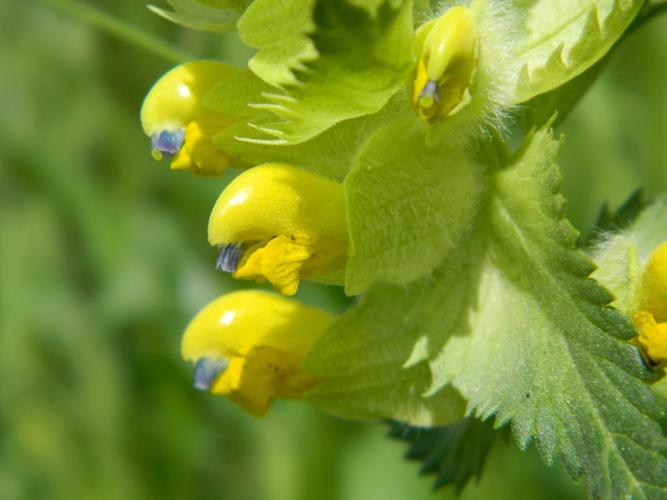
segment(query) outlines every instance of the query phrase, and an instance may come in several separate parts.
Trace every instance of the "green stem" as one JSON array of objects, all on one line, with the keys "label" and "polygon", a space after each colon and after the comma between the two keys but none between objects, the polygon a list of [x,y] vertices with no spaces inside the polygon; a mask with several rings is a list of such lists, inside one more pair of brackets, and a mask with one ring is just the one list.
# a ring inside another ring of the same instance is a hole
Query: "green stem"
[{"label": "green stem", "polygon": [[173,47],[165,41],[98,9],[74,0],[44,0],[45,2],[106,32],[168,61],[176,63],[181,63],[188,60],[195,59],[193,55]]}]

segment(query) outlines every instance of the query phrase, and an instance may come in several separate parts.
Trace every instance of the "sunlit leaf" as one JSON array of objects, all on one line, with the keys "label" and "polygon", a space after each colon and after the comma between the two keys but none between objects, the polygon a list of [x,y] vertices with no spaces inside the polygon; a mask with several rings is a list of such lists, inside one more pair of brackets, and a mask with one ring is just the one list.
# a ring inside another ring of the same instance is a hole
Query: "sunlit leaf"
[{"label": "sunlit leaf", "polygon": [[580,74],[604,56],[629,26],[643,4],[643,0],[569,0],[563,1],[541,0],[515,0],[516,7],[524,19],[523,26],[524,36],[514,51],[514,55],[521,64],[522,68],[518,78],[514,102],[520,103],[561,85]]},{"label": "sunlit leaf", "polygon": [[[534,134],[516,154],[508,158],[500,149],[488,162],[500,170],[492,178],[492,191],[470,234],[432,275],[406,287],[375,287],[363,300],[340,320],[316,347],[309,361],[325,381],[313,394],[313,403],[354,415],[369,396],[361,390],[390,376],[382,369],[403,367],[400,382],[411,389],[409,398],[389,399],[383,409],[389,417],[424,417],[399,407],[400,401],[409,401],[412,409],[419,408],[417,391],[430,376],[433,382],[421,396],[425,403],[449,393],[452,384],[469,402],[469,410],[484,418],[494,414],[499,423],[511,422],[515,438],[522,448],[533,440],[546,463],[552,463],[557,456],[574,478],[583,475],[593,497],[619,498],[631,495],[639,498],[664,496],[667,491],[667,442],[656,420],[662,414],[646,382],[655,378],[642,361],[636,349],[624,341],[636,334],[622,314],[607,306],[613,297],[589,277],[594,265],[574,247],[577,234],[564,217],[564,200],[558,193],[560,179],[554,158],[559,145],[545,130]],[[425,362],[432,370],[421,373]],[[337,394],[337,400],[325,398]]]}]

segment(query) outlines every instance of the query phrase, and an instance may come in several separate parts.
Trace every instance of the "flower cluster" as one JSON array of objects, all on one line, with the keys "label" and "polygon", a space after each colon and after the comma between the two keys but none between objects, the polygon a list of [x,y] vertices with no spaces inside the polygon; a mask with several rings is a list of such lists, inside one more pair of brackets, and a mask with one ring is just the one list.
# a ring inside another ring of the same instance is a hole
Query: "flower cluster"
[{"label": "flower cluster", "polygon": [[[382,253],[387,259],[366,266],[370,283],[384,280],[402,284],[424,274],[417,257],[413,270],[402,270],[400,247],[408,226],[389,217],[379,222],[359,225],[360,206],[372,205],[376,213],[395,202],[372,175],[384,166],[362,162],[364,147],[345,157],[347,146],[375,129],[387,134],[387,144],[415,137],[417,155],[430,151],[424,162],[449,158],[457,165],[446,171],[465,193],[437,203],[426,203],[422,213],[415,209],[414,225],[422,229],[426,258],[441,262],[465,230],[448,229],[469,226],[483,194],[489,191],[487,175],[476,172],[468,148],[471,141],[448,140],[463,131],[477,131],[476,141],[487,137],[488,126],[517,104],[564,84],[604,54],[609,41],[601,40],[597,54],[564,53],[566,43],[532,52],[539,42],[509,43],[514,28],[501,2],[476,0],[449,5],[417,27],[399,22],[409,7],[396,7],[386,22],[387,37],[375,41],[397,52],[375,56],[378,74],[386,75],[382,83],[364,83],[370,73],[360,70],[360,78],[329,82],[332,95],[315,102],[300,79],[331,70],[329,66],[308,65],[308,57],[297,53],[286,67],[265,58],[266,42],[249,65],[257,77],[217,61],[191,61],[167,72],[146,95],[140,118],[156,159],[168,158],[172,169],[187,170],[196,175],[220,176],[230,165],[244,170],[222,190],[211,212],[208,228],[208,243],[218,249],[216,268],[239,279],[269,282],[281,295],[294,296],[302,279],[343,286],[356,292],[347,279],[358,274],[360,254],[368,262]],[[298,397],[319,382],[301,366],[308,352],[335,320],[329,315],[278,295],[265,292],[239,292],[223,296],[205,307],[188,326],[183,339],[183,357],[195,363],[195,387],[230,397],[254,415],[264,415],[273,397]],[[660,247],[649,258],[631,312],[640,335],[633,341],[655,365],[667,360],[667,247]],[[361,163],[349,175],[316,173],[318,159],[308,147],[318,139],[334,157],[340,151],[341,161]],[[373,232],[389,234],[386,249],[364,243]],[[406,53],[396,41],[407,25],[412,49]],[[558,49],[562,60],[571,59],[569,72],[553,66]],[[237,81],[251,82],[256,91],[234,88]],[[247,14],[261,17],[260,6],[251,5]],[[325,36],[320,40],[323,60],[327,49]],[[256,136],[256,132],[273,135],[278,141]],[[366,186],[360,181],[365,175],[373,180]],[[403,127],[392,132],[391,122]],[[381,127],[388,121],[391,134]],[[356,125],[336,125],[346,120]],[[341,91],[341,82],[352,87]],[[350,61],[350,75],[357,69]],[[221,106],[221,99],[235,102]]]},{"label": "flower cluster", "polygon": [[[207,60],[186,63],[169,71],[155,84],[146,97],[141,112],[142,127],[151,140],[152,154],[156,160],[168,159],[172,170],[188,170],[195,175],[220,176],[230,164],[247,168],[222,191],[211,212],[208,230],[209,243],[219,249],[216,269],[230,273],[234,278],[267,281],[282,295],[295,295],[301,278],[343,285],[349,246],[343,183],[282,163],[267,163],[254,166],[245,164],[216,144],[216,139],[240,118],[222,113],[207,105],[207,95],[237,71],[224,63]],[[201,310],[186,329],[182,346],[183,357],[195,364],[194,387],[214,393],[227,395],[253,415],[264,415],[273,397],[297,397],[317,382],[300,368],[304,355],[334,320],[329,314],[265,292],[237,292],[222,296]],[[455,113],[471,99],[470,86],[476,70],[478,37],[474,17],[470,9],[458,5],[420,27],[415,34],[415,55],[418,62],[408,84],[416,114],[427,122],[435,122]]]},{"label": "flower cluster", "polygon": [[[301,278],[341,284],[346,261],[347,241],[344,194],[341,183],[285,164],[269,163],[246,169],[222,191],[211,212],[208,231],[210,244],[218,248],[217,270],[231,273],[235,278],[270,282],[276,290],[285,295],[295,295]],[[298,397],[317,382],[300,368],[304,355],[334,319],[329,314],[271,294],[259,291],[230,293],[217,299],[200,311],[184,332],[182,348],[183,358],[195,363],[194,388],[229,397],[255,416],[264,415],[273,397]],[[141,120],[145,133],[150,137],[153,157],[158,160],[169,159],[172,170],[189,170],[193,175],[220,176],[235,158],[215,145],[215,137],[235,122],[237,117],[221,114],[206,106],[205,98],[215,86],[234,73],[234,69],[217,61],[196,61],[179,66],[166,73],[149,92],[142,107]]]},{"label": "flower cluster", "polygon": [[[219,296],[193,319],[183,336],[183,357],[195,364],[194,387],[230,398],[253,415],[264,415],[275,397],[300,398],[330,412],[350,418],[391,419],[417,426],[448,425],[469,414],[510,424],[521,448],[534,441],[547,463],[559,460],[576,476],[583,475],[593,498],[648,498],[666,490],[667,442],[658,422],[658,380],[667,361],[667,243],[667,197],[637,210],[637,220],[606,226],[600,246],[584,245],[567,219],[557,158],[562,143],[552,131],[600,73],[601,62],[635,22],[637,26],[653,12],[643,0],[548,1],[490,0],[397,1],[393,0],[251,0],[247,2],[180,0],[166,16],[183,24],[215,30],[238,29],[240,40],[256,51],[243,70],[215,61],[195,61],[171,70],[156,83],[143,104],[142,123],[156,159],[169,158],[172,168],[217,177],[230,166],[242,170],[222,191],[212,209],[207,239],[218,251],[216,268],[238,279],[270,283],[275,292],[245,291]],[[301,279],[342,286],[347,295],[361,295],[341,316],[335,316],[294,301]],[[475,446],[475,436],[464,435],[457,451]]]}]

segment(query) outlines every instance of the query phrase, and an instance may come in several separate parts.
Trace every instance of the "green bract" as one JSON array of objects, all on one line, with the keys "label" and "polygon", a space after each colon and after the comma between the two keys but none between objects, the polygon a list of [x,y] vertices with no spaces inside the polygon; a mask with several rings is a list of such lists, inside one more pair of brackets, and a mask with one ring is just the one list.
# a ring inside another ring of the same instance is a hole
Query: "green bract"
[{"label": "green bract", "polygon": [[483,170],[467,152],[451,147],[428,147],[423,133],[411,117],[380,129],[368,139],[355,156],[351,170],[345,179],[350,237],[351,241],[348,259],[346,282],[346,292],[357,295],[374,282],[405,283],[430,272],[459,244],[463,235],[470,231],[473,215],[478,207],[484,184]]},{"label": "green bract", "polygon": [[521,63],[521,71],[516,82],[515,103],[521,103],[535,96],[556,88],[581,73],[603,57],[624,32],[636,15],[643,4],[643,0],[567,0],[563,1],[543,0],[516,0],[510,3],[515,4],[522,17],[522,26],[523,36],[513,53]]},{"label": "green bract", "polygon": [[435,488],[452,484],[456,489],[457,495],[461,492],[469,480],[473,478],[479,481],[487,455],[495,440],[496,434],[490,421],[483,422],[470,416],[447,426],[435,427],[428,429],[407,426],[399,423],[393,423],[389,436],[411,442],[405,454],[406,459],[421,461],[420,474],[435,474]]},{"label": "green bract", "polygon": [[[274,123],[262,125],[261,130],[266,133],[265,141],[280,143],[296,143],[309,139],[342,120],[379,111],[403,83],[403,78],[413,61],[411,2],[372,1],[360,2],[344,2],[328,0],[314,0],[298,2],[276,2],[272,0],[256,0],[238,23],[242,39],[252,47],[259,50],[249,63],[249,67],[268,84],[278,87],[273,91],[264,93],[261,108],[272,111],[276,115]],[[273,27],[280,23],[282,28],[278,33]]]},{"label": "green bract", "polygon": [[253,0],[166,0],[174,10],[170,11],[150,4],[150,9],[166,19],[190,28],[213,31],[225,31],[233,29],[244,10]]}]

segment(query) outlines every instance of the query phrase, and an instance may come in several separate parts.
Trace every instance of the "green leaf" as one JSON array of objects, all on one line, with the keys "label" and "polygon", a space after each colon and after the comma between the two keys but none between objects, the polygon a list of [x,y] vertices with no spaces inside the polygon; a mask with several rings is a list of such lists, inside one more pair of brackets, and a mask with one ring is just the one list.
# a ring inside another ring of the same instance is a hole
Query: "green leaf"
[{"label": "green leaf", "polygon": [[598,218],[591,232],[594,237],[602,237],[594,235],[601,235],[606,231],[611,231],[618,232],[627,228],[637,220],[647,205],[643,193],[643,189],[637,189],[628,198],[617,210],[612,211],[606,202],[598,215]]},{"label": "green leaf", "polygon": [[[405,113],[405,103],[400,99],[395,97],[377,113],[338,123],[316,137],[302,143],[291,145],[278,145],[260,141],[266,135],[256,129],[256,124],[274,120],[270,113],[252,106],[262,100],[262,95],[270,87],[249,70],[239,72],[227,78],[205,97],[205,105],[222,114],[241,117],[240,121],[228,127],[215,137],[214,141],[219,148],[243,162],[253,165],[271,162],[282,162],[341,181],[350,169],[357,151],[375,131],[397,117],[401,112]],[[252,138],[252,140],[238,140],[241,138]]]},{"label": "green leaf", "polygon": [[581,73],[603,57],[626,30],[643,4],[643,0],[568,0],[564,1],[542,0],[516,0],[517,8],[525,11],[524,26],[524,36],[513,53],[521,65],[514,102],[519,103],[558,87]]},{"label": "green leaf", "polygon": [[[259,139],[265,135],[251,125],[271,118],[264,115],[259,117],[256,112],[249,121],[240,122],[228,128],[215,139],[217,146],[248,164],[256,165],[269,162],[283,162],[337,180],[342,181],[354,163],[355,156],[360,148],[377,129],[384,126],[391,120],[395,118],[402,104],[398,98],[392,98],[388,104],[377,113],[343,121],[326,130],[316,137],[295,145],[281,145],[252,142],[237,139],[253,137]],[[228,98],[242,90],[224,85],[219,88],[221,97]],[[215,105],[216,110],[224,110],[230,107]]]},{"label": "green leaf", "polygon": [[[643,363],[637,349],[625,342],[636,334],[631,324],[616,310],[607,306],[613,297],[589,276],[595,266],[575,248],[577,233],[564,217],[564,200],[558,192],[560,177],[554,160],[559,145],[546,130],[535,133],[516,154],[508,158],[501,148],[486,150],[488,166],[496,170],[488,196],[468,234],[432,275],[405,286],[377,286],[339,320],[310,353],[307,366],[325,381],[311,394],[311,402],[353,416],[375,397],[376,385],[385,405],[373,405],[376,412],[412,423],[425,415],[415,409],[451,394],[452,385],[469,403],[468,410],[483,418],[495,414],[498,424],[510,422],[517,442],[523,449],[533,440],[543,459],[550,464],[558,457],[573,477],[583,476],[594,498],[667,498],[667,442],[656,420],[662,415],[648,384],[656,377]],[[396,393],[382,385],[388,380],[401,382]]]},{"label": "green leaf", "polygon": [[412,62],[412,3],[386,0],[369,2],[330,0],[291,2],[268,0],[256,0],[239,22],[239,29],[244,42],[259,50],[250,62],[250,68],[266,82],[277,87],[273,92],[266,92],[261,107],[274,113],[274,123],[255,124],[265,135],[263,140],[251,137],[246,140],[290,144],[305,141],[341,121],[379,111],[404,83],[404,77]]},{"label": "green leaf", "polygon": [[636,243],[629,237],[621,235],[607,239],[599,245],[593,257],[598,267],[591,276],[613,294],[614,300],[611,304],[625,315],[631,315],[634,304],[634,298],[641,271],[641,267]]},{"label": "green leaf", "polygon": [[366,141],[356,155],[352,169],[345,180],[350,240],[346,280],[346,293],[359,294],[375,282],[404,283],[422,276],[434,268],[456,247],[474,215],[482,189],[482,177],[478,167],[458,148],[442,146],[433,148],[427,144],[422,125],[409,116],[380,129]]},{"label": "green leaf", "polygon": [[400,439],[411,443],[405,455],[406,459],[422,462],[420,473],[424,475],[429,474],[436,474],[434,489],[452,485],[458,495],[471,478],[479,479],[488,453],[496,437],[491,420],[481,421],[470,416],[455,423],[443,427],[423,428],[413,427],[398,423],[393,423],[389,433],[390,437]]},{"label": "green leaf", "polygon": [[596,226],[599,230],[616,230],[624,228],[635,222],[646,207],[647,203],[645,202],[642,189],[640,188],[633,192],[630,196],[615,212],[611,212],[606,204],[607,210],[600,214]]},{"label": "green leaf", "polygon": [[445,347],[433,363],[435,390],[451,381],[470,402],[470,410],[483,417],[494,413],[500,422],[511,421],[515,437],[522,448],[533,439],[544,460],[551,464],[557,454],[573,478],[583,475],[593,498],[651,498],[667,496],[667,443],[656,421],[661,413],[647,384],[655,376],[644,366],[636,349],[624,342],[636,334],[625,318],[607,305],[612,296],[588,277],[594,265],[575,249],[576,232],[564,218],[564,199],[557,193],[560,179],[554,159],[558,146],[545,131],[536,133],[495,177],[495,193],[486,213],[486,254],[480,270],[475,309],[468,309],[463,328],[442,332]]},{"label": "green leaf", "polygon": [[318,54],[310,35],[315,31],[315,25],[312,15],[316,0],[255,0],[239,21],[238,26],[239,34],[243,42],[258,51],[249,62],[249,68],[260,78],[270,85],[280,87],[290,84],[294,85],[298,84],[296,70],[306,70],[306,63],[317,58]]},{"label": "green leaf", "polygon": [[193,29],[213,31],[226,31],[234,29],[238,20],[252,0],[166,0],[173,7],[173,11],[151,5],[147,7],[159,15],[175,23]]},{"label": "green leaf", "polygon": [[432,383],[429,367],[423,359],[422,351],[427,348],[428,340],[421,331],[420,322],[429,320],[418,312],[425,307],[418,296],[411,296],[408,288],[393,286],[376,286],[361,298],[359,303],[344,313],[311,351],[305,361],[305,369],[324,381],[306,395],[308,401],[332,413],[351,418],[374,419],[389,418],[419,426],[445,425],[463,417],[465,402],[451,386],[428,398],[422,396]]}]

